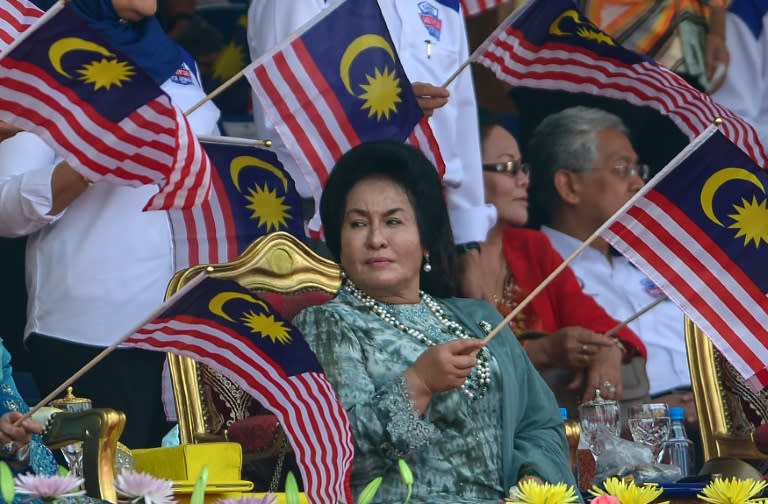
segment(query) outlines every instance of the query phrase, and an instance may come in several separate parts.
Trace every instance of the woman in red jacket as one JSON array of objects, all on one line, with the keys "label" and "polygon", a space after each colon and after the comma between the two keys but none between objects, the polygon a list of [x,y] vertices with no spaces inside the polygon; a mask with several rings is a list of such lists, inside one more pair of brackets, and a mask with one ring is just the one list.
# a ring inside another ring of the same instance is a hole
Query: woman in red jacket
[{"label": "woman in red jacket", "polygon": [[[533,364],[541,371],[560,370],[542,373],[549,376],[568,374],[567,388],[575,397],[558,397],[562,405],[591,399],[599,388],[602,397],[621,400],[623,391],[621,365],[637,354],[645,358],[646,349],[637,336],[628,328],[617,331],[615,338],[603,335],[619,323],[608,315],[591,297],[583,293],[576,277],[570,268],[566,268],[510,322],[510,326],[520,339]],[[480,250],[485,297],[493,303],[502,314],[507,315],[563,261],[542,232],[522,227],[528,219],[528,201],[529,167],[522,162],[516,140],[506,129],[485,114],[481,113],[482,156],[486,201],[496,206],[499,219]]]}]

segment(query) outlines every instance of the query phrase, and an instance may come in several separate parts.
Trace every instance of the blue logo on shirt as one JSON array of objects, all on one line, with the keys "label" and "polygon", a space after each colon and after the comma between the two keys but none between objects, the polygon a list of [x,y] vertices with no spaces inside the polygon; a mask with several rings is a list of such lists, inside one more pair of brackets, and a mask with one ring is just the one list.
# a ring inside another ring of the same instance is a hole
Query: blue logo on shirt
[{"label": "blue logo on shirt", "polygon": [[420,11],[420,18],[430,36],[439,41],[442,27],[442,20],[439,19],[438,14],[438,9],[430,3],[426,1],[418,2],[418,7]]},{"label": "blue logo on shirt", "polygon": [[648,295],[654,298],[659,298],[665,296],[664,292],[652,281],[646,277],[641,281],[641,285]]},{"label": "blue logo on shirt", "polygon": [[176,70],[175,74],[171,76],[171,81],[178,84],[185,85],[190,85],[194,84],[192,74],[186,66],[183,66]]}]

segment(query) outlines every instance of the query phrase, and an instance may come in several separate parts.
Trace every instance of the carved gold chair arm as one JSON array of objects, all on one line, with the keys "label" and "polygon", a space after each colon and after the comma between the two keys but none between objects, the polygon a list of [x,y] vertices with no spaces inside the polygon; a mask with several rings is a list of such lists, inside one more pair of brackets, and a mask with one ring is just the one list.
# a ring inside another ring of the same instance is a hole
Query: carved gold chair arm
[{"label": "carved gold chair arm", "polygon": [[124,429],[126,418],[124,413],[109,408],[94,408],[79,412],[60,412],[53,415],[46,426],[43,436],[44,443],[52,450],[81,440],[83,449],[83,476],[85,480],[85,489],[88,496],[114,502],[118,502],[114,485],[114,464],[118,441]]}]

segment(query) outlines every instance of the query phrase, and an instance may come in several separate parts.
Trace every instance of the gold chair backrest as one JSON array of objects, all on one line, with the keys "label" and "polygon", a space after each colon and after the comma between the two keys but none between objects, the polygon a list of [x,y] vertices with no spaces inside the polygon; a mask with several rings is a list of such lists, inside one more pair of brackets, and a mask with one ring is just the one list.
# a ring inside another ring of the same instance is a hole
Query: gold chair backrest
[{"label": "gold chair backrest", "polygon": [[[340,286],[340,268],[336,263],[320,256],[294,236],[284,232],[275,232],[257,239],[236,259],[228,263],[195,266],[178,272],[172,277],[166,292],[166,299],[203,271],[212,277],[235,280],[244,287],[255,292],[269,292],[287,295],[295,295],[310,291],[318,291],[332,297]],[[210,410],[201,382],[201,365],[189,358],[168,354],[170,372],[178,418],[181,443],[191,443],[208,440],[213,429],[212,419],[216,413]]]},{"label": "gold chair backrest", "polygon": [[[756,448],[750,424],[745,426],[744,414],[739,398],[735,397],[732,386],[728,384],[728,380],[741,380],[733,369],[727,369],[728,365],[722,356],[702,330],[686,317],[685,322],[686,343],[692,384],[702,441],[705,461],[717,457],[729,457],[747,460],[768,459],[768,455],[761,452]],[[747,388],[743,385],[742,390],[747,393]]]}]

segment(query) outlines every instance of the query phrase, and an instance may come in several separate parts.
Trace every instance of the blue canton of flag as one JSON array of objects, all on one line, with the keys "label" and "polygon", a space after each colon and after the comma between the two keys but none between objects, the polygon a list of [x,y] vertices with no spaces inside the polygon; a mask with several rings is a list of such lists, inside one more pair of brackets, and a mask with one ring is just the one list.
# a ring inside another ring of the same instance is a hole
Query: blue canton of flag
[{"label": "blue canton of flag", "polygon": [[322,78],[335,95],[361,142],[383,139],[404,140],[419,120],[422,114],[398,57],[377,3],[366,0],[347,0],[313,27],[305,32],[301,38],[308,55],[316,66]]},{"label": "blue canton of flag", "polygon": [[69,9],[64,9],[56,15],[56,19],[30,34],[26,41],[11,53],[18,66],[35,65],[36,69],[55,81],[54,87],[69,88],[81,101],[89,103],[101,116],[118,123],[142,105],[164,94],[151,78],[117,50],[108,46],[105,40]]},{"label": "blue canton of flag", "polygon": [[722,132],[762,166],[768,165],[768,158],[754,128],[724,107],[716,103],[708,96],[694,89],[670,70],[643,56],[623,47],[598,28],[579,11],[571,0],[533,0],[513,12],[473,54],[470,59],[489,68],[502,80],[514,86],[572,92],[581,92],[626,101],[634,105],[649,106],[670,117],[680,129],[692,139],[704,131],[717,116],[724,120]]},{"label": "blue canton of flag", "polygon": [[208,161],[188,127],[186,120],[150,76],[128,58],[113,48],[82,19],[67,8],[62,8],[37,29],[23,31],[14,47],[4,52],[0,61],[0,119],[39,136],[75,169],[89,180],[103,180],[125,185],[159,184],[162,190],[149,201],[153,208],[181,208],[193,205],[206,197],[209,189]]},{"label": "blue canton of flag", "polygon": [[713,341],[727,359],[757,389],[768,385],[768,296],[768,264],[765,259],[768,248],[768,172],[758,166],[739,148],[718,131],[708,130],[649,182],[618,217],[611,219],[602,235],[613,246],[630,259],[676,303]]},{"label": "blue canton of flag", "polygon": [[[330,170],[343,153],[362,142],[381,139],[405,141],[424,116],[399,60],[377,2],[368,0],[348,0],[334,3],[316,17],[308,27],[295,34],[246,68],[246,75],[269,120],[274,124],[284,143],[291,151],[314,196],[318,197]],[[436,142],[424,141],[419,144],[436,149]]]},{"label": "blue canton of flag", "polygon": [[202,142],[205,149],[215,168],[212,174],[212,190],[209,200],[192,209],[168,211],[172,226],[177,269],[199,264],[212,264],[230,261],[239,256],[256,238],[274,231],[285,231],[300,238],[304,239],[304,224],[302,202],[293,181],[273,152],[253,147],[214,142]]},{"label": "blue canton of flag", "polygon": [[161,314],[148,321],[123,343],[128,346],[183,355],[215,369],[229,378],[276,415],[293,447],[304,481],[305,490],[310,501],[325,504],[352,502],[350,480],[354,448],[349,418],[327,379],[316,357],[297,329],[283,319],[264,301],[234,281],[212,278],[201,275],[169,300]]}]

